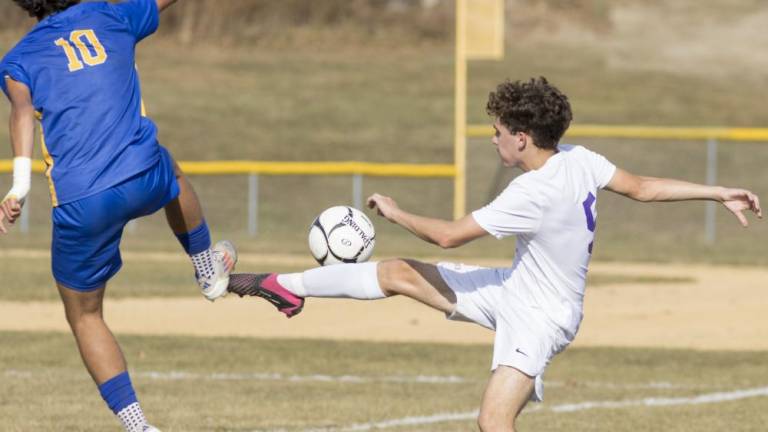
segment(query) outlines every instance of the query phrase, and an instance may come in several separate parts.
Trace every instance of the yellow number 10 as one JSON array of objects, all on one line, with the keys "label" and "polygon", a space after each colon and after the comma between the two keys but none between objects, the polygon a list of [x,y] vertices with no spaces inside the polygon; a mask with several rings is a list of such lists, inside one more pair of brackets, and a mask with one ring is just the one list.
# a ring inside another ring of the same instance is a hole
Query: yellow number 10
[{"label": "yellow number 10", "polygon": [[[107,59],[106,51],[98,39],[93,30],[76,30],[70,33],[69,39],[71,43],[63,38],[56,39],[55,44],[63,48],[69,62],[68,67],[70,72],[78,71],[84,68],[83,62],[90,66],[102,65]],[[83,42],[84,37],[96,53],[92,53],[88,46]],[[72,44],[79,50],[82,62],[78,57]]]}]

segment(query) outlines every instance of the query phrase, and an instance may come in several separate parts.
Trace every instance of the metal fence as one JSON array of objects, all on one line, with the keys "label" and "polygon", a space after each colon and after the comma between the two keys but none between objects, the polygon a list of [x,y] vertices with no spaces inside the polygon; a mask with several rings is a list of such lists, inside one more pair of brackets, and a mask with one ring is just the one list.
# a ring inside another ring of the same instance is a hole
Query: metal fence
[{"label": "metal fence", "polygon": [[[365,177],[434,178],[455,178],[456,166],[444,164],[385,164],[349,161],[337,162],[276,162],[242,161],[182,162],[180,166],[189,175],[248,175],[247,224],[249,235],[257,235],[259,226],[259,180],[262,175],[350,176],[352,204],[360,209],[363,205],[363,182]],[[718,172],[718,145],[720,141],[747,142],[768,142],[768,129],[653,127],[631,126],[574,125],[568,131],[565,137],[578,138],[612,138],[666,140],[700,140],[706,144],[706,183],[712,185],[717,184]],[[717,205],[713,202],[707,202],[704,218],[705,239],[714,244],[716,237],[715,211]],[[467,137],[490,137],[494,131],[487,125],[467,125]],[[20,228],[22,232],[29,232],[29,211],[22,213]],[[12,161],[0,160],[0,173],[12,172]],[[41,174],[46,168],[42,161],[34,161],[32,169]],[[128,228],[135,229],[135,224]]]},{"label": "metal fence", "polygon": [[[348,161],[336,162],[276,162],[254,161],[217,161],[203,162],[179,161],[179,165],[187,175],[248,175],[247,222],[248,232],[252,237],[258,233],[259,222],[259,179],[261,175],[277,176],[282,175],[314,175],[351,176],[352,202],[356,208],[363,208],[363,177],[434,178],[452,178],[456,175],[454,165],[436,164],[388,164]],[[29,232],[29,211],[24,211],[19,222],[21,233]],[[12,173],[12,161],[0,159],[0,173]],[[47,166],[41,161],[33,161],[33,172],[44,173]],[[134,220],[128,227],[129,232],[136,229],[136,223]]]}]

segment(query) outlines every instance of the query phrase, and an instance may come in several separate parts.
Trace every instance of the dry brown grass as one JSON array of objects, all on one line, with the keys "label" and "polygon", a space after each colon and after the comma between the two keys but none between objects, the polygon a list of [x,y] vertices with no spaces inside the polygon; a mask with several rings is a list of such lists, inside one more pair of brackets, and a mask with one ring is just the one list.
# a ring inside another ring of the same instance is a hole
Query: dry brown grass
[{"label": "dry brown grass", "polygon": [[[181,1],[163,13],[160,36],[189,45],[231,46],[235,45],[310,48],[320,46],[328,47],[341,45],[368,46],[372,43],[392,47],[405,44],[434,43],[450,44],[453,30],[453,1],[424,2],[411,0],[402,1],[374,0],[326,0],[309,2],[305,0],[229,0],[223,1],[205,0]],[[0,4],[0,29],[21,33],[33,23],[14,3],[8,1]]]},{"label": "dry brown grass", "polygon": [[585,50],[599,52],[610,68],[617,69],[670,73],[680,76],[717,77],[759,76],[768,64],[765,56],[759,55],[760,47],[768,45],[768,35],[764,30],[768,9],[765,4],[754,0],[718,0],[703,2],[688,0],[669,2],[655,0],[646,2],[595,0],[509,0],[508,5],[508,42],[544,47],[554,44],[564,47],[571,47],[575,52]]}]

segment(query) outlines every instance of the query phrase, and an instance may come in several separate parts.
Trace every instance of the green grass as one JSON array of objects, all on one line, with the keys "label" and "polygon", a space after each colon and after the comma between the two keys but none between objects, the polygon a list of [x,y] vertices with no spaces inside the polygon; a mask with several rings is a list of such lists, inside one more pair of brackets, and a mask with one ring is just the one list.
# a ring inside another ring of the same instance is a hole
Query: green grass
[{"label": "green grass", "polygon": [[[108,298],[163,297],[192,297],[198,295],[198,289],[193,277],[192,265],[179,250],[176,254],[170,253],[160,257],[154,256],[142,257],[142,253],[134,254],[124,260],[124,267],[108,284]],[[37,249],[35,257],[23,256],[4,256],[0,261],[0,274],[4,275],[6,283],[0,285],[0,300],[13,301],[58,301],[59,297],[51,274],[49,261],[45,250]],[[695,282],[694,278],[687,276],[632,275],[590,271],[587,283],[590,288],[608,285],[635,284],[674,284]],[[314,261],[307,259],[302,255],[295,255],[295,262],[277,263],[269,262],[265,263],[249,261],[239,263],[238,270],[245,272],[290,272],[301,271],[313,265]]]},{"label": "green grass", "polygon": [[609,274],[591,271],[588,276],[587,283],[589,288],[607,285],[634,284],[679,284],[692,283],[697,280],[688,276],[668,277],[655,275],[651,276],[637,275]]},{"label": "green grass", "polygon": [[[123,269],[108,283],[109,298],[157,297],[190,297],[199,295],[199,290],[195,281],[193,267],[184,256],[182,251],[176,256],[172,256],[168,259],[154,260],[131,260],[124,264]],[[25,258],[5,257],[0,262],[0,272],[8,277],[7,282],[0,286],[0,300],[25,301],[56,301],[59,297],[52,277],[48,258]],[[277,271],[282,272],[299,270],[298,266],[272,265],[268,267],[258,264],[254,265],[241,265],[243,271],[256,272]]]},{"label": "green grass", "polygon": [[[150,419],[165,431],[253,431],[276,430],[297,431],[320,427],[340,428],[354,424],[444,413],[467,413],[477,408],[487,379],[491,350],[489,346],[312,341],[263,340],[223,338],[130,337],[120,337],[140,399]],[[555,359],[548,369],[545,402],[540,410],[522,415],[520,430],[613,431],[617,430],[714,431],[720,430],[759,431],[768,419],[764,397],[709,404],[654,407],[599,408],[569,413],[551,412],[553,406],[590,401],[620,401],[656,397],[674,398],[768,386],[765,368],[768,352],[706,352],[673,350],[596,348],[568,350]],[[82,366],[70,334],[0,333],[0,344],[12,348],[0,351],[2,386],[0,394],[0,429],[10,431],[49,430],[98,431],[119,430]],[[474,431],[474,420],[391,428],[396,431]],[[413,378],[419,376],[460,377],[461,383],[388,382],[386,377]],[[350,376],[366,379],[362,382],[323,381],[315,376]],[[177,379],[166,379],[175,372]]]}]

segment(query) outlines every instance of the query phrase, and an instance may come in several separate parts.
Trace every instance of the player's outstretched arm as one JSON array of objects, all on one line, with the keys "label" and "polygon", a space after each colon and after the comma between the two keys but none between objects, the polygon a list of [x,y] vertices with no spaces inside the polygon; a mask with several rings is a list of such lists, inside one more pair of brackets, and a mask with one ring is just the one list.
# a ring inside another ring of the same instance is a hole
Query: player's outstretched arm
[{"label": "player's outstretched arm", "polygon": [[178,0],[157,0],[157,4],[159,11],[163,12],[162,11],[173,4]]},{"label": "player's outstretched arm", "polygon": [[748,226],[748,222],[743,211],[751,211],[762,219],[762,213],[758,196],[748,190],[735,188],[727,188],[719,186],[710,186],[665,178],[646,177],[634,175],[622,169],[617,169],[613,177],[606,187],[607,189],[638,201],[646,202],[659,201],[708,200],[720,202],[735,215],[743,226]]},{"label": "player's outstretched arm", "polygon": [[374,194],[367,199],[368,207],[377,210],[378,214],[386,219],[403,227],[421,239],[444,248],[454,248],[489,234],[483,228],[479,226],[472,216],[468,215],[456,221],[448,221],[440,219],[419,216],[400,209],[396,202],[390,197],[378,194]]},{"label": "player's outstretched arm", "polygon": [[10,122],[10,130],[11,144],[14,157],[14,179],[12,188],[0,203],[0,232],[7,233],[7,229],[4,222],[14,223],[21,213],[21,206],[30,188],[31,172],[31,159],[34,143],[34,129],[35,113],[30,92],[27,86],[6,76],[6,84],[11,105]]}]

